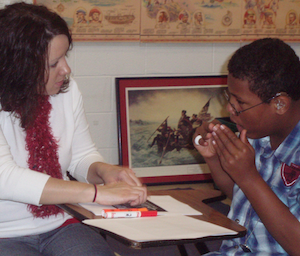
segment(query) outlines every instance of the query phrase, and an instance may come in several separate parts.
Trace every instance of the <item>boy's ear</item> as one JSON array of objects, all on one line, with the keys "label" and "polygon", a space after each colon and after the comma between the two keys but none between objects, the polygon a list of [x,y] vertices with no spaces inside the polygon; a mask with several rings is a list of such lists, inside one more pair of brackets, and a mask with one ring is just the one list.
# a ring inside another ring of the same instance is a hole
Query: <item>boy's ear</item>
[{"label": "boy's ear", "polygon": [[282,95],[274,99],[273,103],[276,111],[279,114],[283,114],[290,108],[291,100],[290,98],[284,95]]}]

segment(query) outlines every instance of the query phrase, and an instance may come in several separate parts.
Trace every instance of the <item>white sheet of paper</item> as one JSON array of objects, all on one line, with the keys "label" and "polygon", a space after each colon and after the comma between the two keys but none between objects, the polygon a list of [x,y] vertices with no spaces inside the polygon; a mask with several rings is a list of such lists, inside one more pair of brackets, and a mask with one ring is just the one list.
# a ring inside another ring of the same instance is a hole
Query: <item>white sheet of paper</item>
[{"label": "white sheet of paper", "polygon": [[[159,206],[167,211],[168,212],[159,212],[159,215],[171,215],[175,214],[190,215],[202,215],[202,213],[198,211],[197,211],[188,205],[181,202],[177,200],[170,196],[164,196],[166,195],[158,196],[160,195],[156,196],[151,196],[147,199],[151,202]],[[95,215],[100,216],[101,216],[102,210],[105,209],[116,209],[112,206],[100,205],[96,203],[80,203],[79,205],[95,214]]]},{"label": "white sheet of paper", "polygon": [[208,236],[229,235],[235,235],[238,233],[231,230],[214,224],[182,215],[174,215],[170,216],[145,217],[137,218],[107,219],[92,219],[84,220],[83,223],[106,230],[127,238],[131,240],[143,242],[144,241],[169,240],[186,239],[194,239]]},{"label": "white sheet of paper", "polygon": [[189,206],[190,205],[181,202],[175,199],[171,196],[165,195],[167,196],[149,196],[148,200],[157,205],[161,207],[167,211],[167,213],[163,212],[162,212],[158,215],[171,215],[175,214],[188,215],[202,215],[202,213]]}]

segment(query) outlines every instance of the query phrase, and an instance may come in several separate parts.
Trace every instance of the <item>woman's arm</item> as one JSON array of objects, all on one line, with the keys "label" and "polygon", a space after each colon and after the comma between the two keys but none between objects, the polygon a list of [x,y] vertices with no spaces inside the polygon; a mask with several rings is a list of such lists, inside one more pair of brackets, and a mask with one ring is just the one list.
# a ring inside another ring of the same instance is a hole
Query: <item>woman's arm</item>
[{"label": "woman's arm", "polygon": [[134,186],[141,186],[142,184],[131,169],[105,163],[104,160],[97,150],[93,142],[89,130],[89,126],[84,111],[82,97],[80,92],[77,87],[77,85],[73,79],[72,81],[72,88],[70,85],[70,93],[72,104],[72,112],[74,127],[74,133],[72,137],[72,160],[69,168],[70,174],[78,180],[84,182],[88,182],[98,184],[102,183],[109,184],[119,182],[124,182]]},{"label": "woman's arm", "polygon": [[50,176],[39,172],[33,171],[27,168],[23,168],[18,166],[13,159],[10,149],[4,136],[1,127],[0,130],[0,200],[7,200],[24,203],[38,205],[39,203],[42,191]]},{"label": "woman's arm", "polygon": [[[39,203],[42,204],[52,204],[75,203],[83,203],[92,202],[96,196],[96,202],[100,204],[107,205],[121,204],[130,202],[133,205],[137,205],[142,203],[146,201],[147,196],[147,192],[146,187],[138,186],[131,186],[123,182],[102,186],[97,185],[97,192],[94,185],[75,181],[67,181],[53,178],[49,178],[43,190]],[[95,197],[95,192],[97,194]]]}]

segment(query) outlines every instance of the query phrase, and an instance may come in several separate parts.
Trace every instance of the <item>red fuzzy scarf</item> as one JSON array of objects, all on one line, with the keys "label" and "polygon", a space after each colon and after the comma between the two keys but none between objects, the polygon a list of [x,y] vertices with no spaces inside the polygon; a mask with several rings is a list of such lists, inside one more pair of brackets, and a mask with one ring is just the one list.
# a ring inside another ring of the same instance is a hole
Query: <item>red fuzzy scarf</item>
[{"label": "red fuzzy scarf", "polygon": [[[58,146],[56,141],[54,137],[50,126],[49,119],[50,112],[52,107],[49,101],[49,96],[40,96],[38,100],[39,107],[38,108],[39,113],[35,120],[33,125],[29,127],[26,131],[26,148],[29,153],[28,165],[30,169],[36,171],[47,174],[54,178],[62,179],[61,167],[58,160]],[[34,217],[43,218],[53,215],[56,215],[64,211],[54,205],[41,205],[43,206],[27,205],[30,211]]]}]

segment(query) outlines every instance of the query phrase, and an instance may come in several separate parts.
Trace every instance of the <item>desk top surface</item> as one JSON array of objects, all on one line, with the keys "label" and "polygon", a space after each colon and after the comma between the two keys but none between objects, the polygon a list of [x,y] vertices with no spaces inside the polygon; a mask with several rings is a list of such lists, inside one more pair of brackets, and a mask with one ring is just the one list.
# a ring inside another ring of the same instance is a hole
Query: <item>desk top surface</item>
[{"label": "desk top surface", "polygon": [[[231,220],[224,215],[213,209],[204,203],[203,201],[209,202],[210,200],[213,201],[219,198],[222,200],[222,193],[219,191],[211,189],[186,189],[188,190],[181,189],[177,190],[176,189],[172,190],[162,190],[150,191],[148,195],[169,195],[178,200],[184,203],[189,205],[193,208],[201,212],[204,215],[194,216],[194,218],[210,222],[235,231],[239,234],[232,236],[232,235],[217,237],[212,237],[200,238],[196,240],[190,241],[166,241],[158,243],[157,241],[153,242],[143,242],[129,241],[123,238],[117,237],[110,233],[103,230],[103,232],[108,234],[112,236],[122,242],[134,248],[141,248],[146,247],[166,245],[177,244],[182,244],[192,242],[212,240],[228,239],[236,237],[244,236],[246,233],[246,228],[237,224],[237,223]],[[101,216],[96,216],[92,213],[78,205],[73,205],[67,204],[60,206],[65,210],[80,220],[101,218]]]}]

